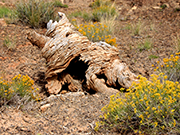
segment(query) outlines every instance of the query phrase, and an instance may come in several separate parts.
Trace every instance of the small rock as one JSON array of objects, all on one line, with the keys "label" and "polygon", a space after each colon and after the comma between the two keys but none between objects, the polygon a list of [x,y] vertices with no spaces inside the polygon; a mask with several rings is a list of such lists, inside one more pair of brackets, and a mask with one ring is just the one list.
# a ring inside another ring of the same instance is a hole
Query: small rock
[{"label": "small rock", "polygon": [[157,6],[155,6],[151,8],[155,9],[161,9],[161,7]]},{"label": "small rock", "polygon": [[165,4],[168,9],[170,7],[168,3],[164,3],[164,6]]},{"label": "small rock", "polygon": [[130,14],[135,10],[137,9],[137,6],[133,6],[129,11],[128,14]]},{"label": "small rock", "polygon": [[93,96],[98,98],[100,96],[98,94],[94,94]]},{"label": "small rock", "polygon": [[46,111],[51,105],[50,104],[46,104],[40,107],[40,108],[42,112]]},{"label": "small rock", "polygon": [[55,100],[56,98],[57,100],[57,96],[53,95],[51,95],[47,98],[47,102],[49,102],[49,103]]},{"label": "small rock", "polygon": [[123,9],[120,7],[117,9],[120,11]]},{"label": "small rock", "polygon": [[47,101],[42,101],[41,100],[40,105],[43,105],[47,103]]},{"label": "small rock", "polygon": [[80,96],[78,97],[82,96],[85,96],[84,92],[70,92],[65,95],[70,96]]},{"label": "small rock", "polygon": [[137,8],[137,6],[134,6],[130,9],[132,10],[136,10]]},{"label": "small rock", "polygon": [[[4,30],[3,32],[2,30],[0,34],[2,35],[5,34]],[[0,20],[1,20],[1,19],[0,18]]]},{"label": "small rock", "polygon": [[7,25],[4,19],[2,17],[0,20],[0,25],[6,27]]},{"label": "small rock", "polygon": [[161,3],[157,3],[157,6],[161,6]]},{"label": "small rock", "polygon": [[5,3],[1,2],[0,2],[0,5],[3,5],[4,7]]},{"label": "small rock", "polygon": [[67,90],[63,90],[59,93],[63,94],[67,93]]}]

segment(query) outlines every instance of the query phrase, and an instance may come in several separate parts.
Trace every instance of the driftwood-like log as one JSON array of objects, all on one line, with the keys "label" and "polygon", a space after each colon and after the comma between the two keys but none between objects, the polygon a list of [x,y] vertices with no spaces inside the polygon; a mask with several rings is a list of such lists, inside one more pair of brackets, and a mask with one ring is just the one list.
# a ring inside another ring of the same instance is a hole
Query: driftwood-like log
[{"label": "driftwood-like log", "polygon": [[51,19],[47,25],[47,31],[45,36],[38,34],[33,31],[28,33],[28,38],[32,43],[37,45],[41,49],[43,57],[46,58],[47,64],[47,69],[45,75],[47,82],[46,86],[50,94],[58,94],[63,88],[67,88],[71,91],[75,91],[88,90],[92,89],[101,92],[108,93],[112,91],[117,91],[113,88],[118,88],[122,87],[126,88],[130,87],[133,81],[138,81],[136,75],[130,71],[127,65],[120,60],[119,56],[119,52],[115,47],[108,44],[104,42],[96,42],[94,43],[88,40],[87,38],[77,31],[75,27],[71,24],[67,18],[64,13],[59,12],[58,14],[60,18],[59,22],[53,22]]}]

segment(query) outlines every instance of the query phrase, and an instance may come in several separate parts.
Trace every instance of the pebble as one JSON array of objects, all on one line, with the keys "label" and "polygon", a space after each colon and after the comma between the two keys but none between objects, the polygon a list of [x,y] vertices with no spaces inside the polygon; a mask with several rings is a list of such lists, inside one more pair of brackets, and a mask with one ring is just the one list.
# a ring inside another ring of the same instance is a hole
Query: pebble
[{"label": "pebble", "polygon": [[4,19],[2,17],[0,20],[0,25],[6,27],[7,25]]},{"label": "pebble", "polygon": [[53,95],[51,95],[47,98],[47,102],[49,102],[49,103],[57,99],[57,96]]},{"label": "pebble", "polygon": [[48,104],[46,104],[42,106],[41,105],[40,109],[43,113],[44,112],[52,105]]}]

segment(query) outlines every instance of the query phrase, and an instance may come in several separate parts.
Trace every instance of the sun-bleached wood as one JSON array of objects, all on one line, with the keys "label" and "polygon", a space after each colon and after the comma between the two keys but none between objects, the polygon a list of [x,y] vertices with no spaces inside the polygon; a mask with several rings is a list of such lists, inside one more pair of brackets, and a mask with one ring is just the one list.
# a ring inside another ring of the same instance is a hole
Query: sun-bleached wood
[{"label": "sun-bleached wood", "polygon": [[28,32],[28,38],[32,43],[37,45],[41,50],[43,57],[46,58],[47,64],[47,69],[45,75],[47,82],[46,86],[50,94],[57,94],[61,91],[63,86],[67,86],[70,91],[77,91],[88,90],[92,89],[98,92],[106,93],[117,92],[116,88],[122,87],[126,88],[130,87],[133,81],[138,81],[137,76],[129,70],[128,66],[120,60],[119,52],[117,48],[108,44],[104,42],[96,42],[94,43],[88,40],[88,38],[77,31],[75,27],[71,24],[67,18],[64,13],[58,12],[60,18],[58,22],[50,20],[47,26],[47,31],[45,36],[39,34],[34,31]]}]

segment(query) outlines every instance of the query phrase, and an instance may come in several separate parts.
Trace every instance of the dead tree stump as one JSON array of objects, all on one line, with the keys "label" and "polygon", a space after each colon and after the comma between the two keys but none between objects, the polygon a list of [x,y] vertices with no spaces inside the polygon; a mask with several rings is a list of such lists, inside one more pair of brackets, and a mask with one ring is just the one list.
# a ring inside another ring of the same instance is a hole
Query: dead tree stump
[{"label": "dead tree stump", "polygon": [[96,42],[94,43],[88,40],[87,38],[77,31],[75,27],[71,24],[67,18],[64,13],[59,12],[58,14],[60,18],[59,22],[53,22],[51,19],[47,25],[47,31],[45,36],[39,34],[34,31],[28,32],[28,38],[31,43],[37,45],[41,49],[43,57],[46,58],[47,64],[47,69],[45,75],[47,82],[46,86],[50,94],[57,94],[61,91],[63,86],[67,88],[71,91],[75,91],[88,90],[92,89],[96,91],[106,93],[110,93],[117,90],[113,89],[122,87],[126,88],[130,87],[133,81],[138,81],[137,76],[129,70],[128,66],[120,60],[119,56],[119,52],[115,47],[108,44],[104,42]]}]

